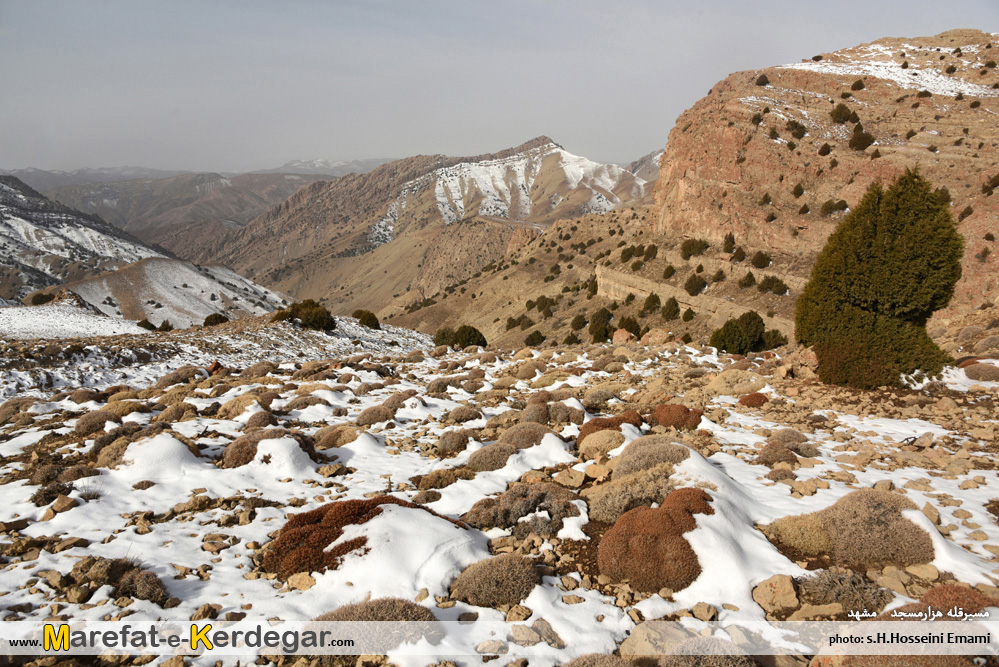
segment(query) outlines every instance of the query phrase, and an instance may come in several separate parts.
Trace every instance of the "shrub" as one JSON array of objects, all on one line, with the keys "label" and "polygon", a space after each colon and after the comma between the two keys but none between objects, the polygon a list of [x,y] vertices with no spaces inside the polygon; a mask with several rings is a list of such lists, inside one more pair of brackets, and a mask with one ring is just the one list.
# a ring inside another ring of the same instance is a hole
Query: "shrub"
[{"label": "shrub", "polygon": [[642,419],[637,411],[631,410],[614,417],[595,418],[584,423],[580,429],[576,439],[577,448],[581,446],[584,440],[591,434],[604,430],[619,430],[620,425],[626,423],[631,424],[637,428],[641,428]]},{"label": "shrub", "polygon": [[536,330],[524,338],[524,345],[528,347],[533,347],[538,346],[545,342],[546,338],[540,331]]},{"label": "shrub", "polygon": [[126,572],[117,583],[115,595],[119,597],[125,596],[149,601],[160,606],[164,604],[169,597],[161,580],[150,570],[137,567]]},{"label": "shrub", "polygon": [[438,455],[442,458],[451,458],[465,451],[470,438],[468,432],[461,430],[448,431],[441,435],[436,444],[436,450]]},{"label": "shrub", "polygon": [[624,316],[619,322],[619,328],[624,329],[638,338],[641,330],[639,323],[633,318],[629,316]]},{"label": "shrub", "polygon": [[765,73],[759,75],[754,84],[761,87],[769,85],[770,81]]},{"label": "shrub", "polygon": [[609,327],[610,322],[613,316],[611,312],[606,308],[602,308],[591,316],[588,331],[592,337],[594,343],[606,342],[610,339],[612,332]]},{"label": "shrub", "polygon": [[712,277],[711,281],[716,283],[724,281],[726,278],[726,273],[720,268]]},{"label": "shrub", "polygon": [[586,326],[587,322],[586,316],[582,314],[579,314],[575,316],[570,325],[573,330],[576,331],[580,330]]},{"label": "shrub", "polygon": [[681,342],[685,344],[689,344],[691,343],[693,339],[690,333],[689,332],[684,334],[681,338]]},{"label": "shrub", "polygon": [[707,282],[699,275],[695,273],[688,277],[684,284],[684,288],[690,296],[695,296],[701,293],[707,286]]},{"label": "shrub", "polygon": [[253,461],[256,456],[258,444],[262,440],[288,437],[294,439],[298,444],[300,449],[308,455],[313,460],[317,459],[313,439],[307,435],[296,431],[291,431],[281,428],[273,428],[271,429],[262,429],[240,436],[228,444],[223,451],[221,467],[226,468],[234,468],[243,466]]},{"label": "shrub", "polygon": [[847,201],[843,200],[836,201],[831,199],[823,203],[820,210],[820,215],[823,217],[827,217],[836,212],[846,210],[848,207]]},{"label": "shrub", "polygon": [[674,489],[669,479],[674,471],[673,463],[661,462],[647,468],[634,470],[626,474],[615,473],[611,481],[592,488],[586,495],[589,508],[588,514],[591,520],[612,524],[618,520],[623,514],[637,507],[649,507],[654,504],[661,504]]},{"label": "shrub", "polygon": [[680,317],[680,310],[679,305],[675,297],[670,297],[663,306],[661,312],[662,318],[667,321],[671,321]]},{"label": "shrub", "polygon": [[874,136],[866,131],[861,130],[854,132],[848,144],[851,149],[858,151],[864,151],[875,142]]},{"label": "shrub", "polygon": [[330,502],[312,511],[292,515],[264,553],[262,567],[267,572],[276,573],[283,580],[298,572],[322,572],[328,569],[336,569],[346,554],[366,546],[368,537],[362,536],[344,541],[332,549],[327,548],[341,537],[346,526],[363,524],[382,512],[381,505],[390,504],[416,509],[436,517],[445,519],[463,528],[461,523],[404,500],[389,496],[379,496],[373,498]]},{"label": "shrub", "polygon": [[[681,316],[681,320],[684,322],[688,322],[692,320],[696,317],[696,313],[692,309],[688,307]],[[688,340],[684,342],[689,342]]]},{"label": "shrub", "polygon": [[795,120],[788,120],[786,124],[786,128],[795,139],[802,139],[807,133],[807,129],[805,125]]},{"label": "shrub", "polygon": [[499,438],[497,442],[501,444],[507,444],[511,445],[517,449],[522,449],[538,445],[545,436],[555,432],[541,424],[532,422],[523,422],[515,425],[506,430]]},{"label": "shrub", "polygon": [[970,205],[964,208],[958,215],[958,222],[961,222],[968,217],[975,211]]},{"label": "shrub", "polygon": [[505,466],[510,456],[517,452],[517,448],[510,444],[504,443],[496,443],[477,450],[469,457],[467,465],[469,469],[479,472],[497,470]]},{"label": "shrub", "polygon": [[830,116],[834,123],[843,124],[849,120],[852,112],[848,106],[840,102],[830,113]]},{"label": "shrub", "polygon": [[810,211],[808,204],[803,204],[801,208],[799,209],[798,214],[801,215],[805,215],[809,213]]},{"label": "shrub", "polygon": [[833,567],[797,580],[798,592],[805,603],[817,605],[840,603],[846,612],[867,610],[874,613],[880,612],[894,597],[893,593],[878,586],[862,575],[839,567]]},{"label": "shrub", "polygon": [[451,587],[451,597],[455,598],[476,606],[493,607],[517,604],[529,595],[536,585],[540,584],[541,580],[531,560],[527,559],[523,555],[510,553],[497,556],[478,562],[468,567],[456,578]]},{"label": "shrub", "polygon": [[789,290],[788,286],[780,279],[775,276],[768,275],[758,284],[758,290],[763,293],[769,292],[778,295],[786,295]]},{"label": "shrub", "polygon": [[370,426],[375,424],[389,421],[393,419],[395,415],[395,409],[391,407],[383,405],[369,407],[361,411],[356,418],[356,424],[359,426]]},{"label": "shrub", "polygon": [[753,351],[757,351],[762,345],[762,338],[765,328],[762,318],[755,311],[749,311],[737,318],[729,320],[712,334],[709,343],[712,347],[734,354],[747,354]]},{"label": "shrub", "polygon": [[735,248],[735,242],[734,235],[730,232],[725,235],[723,246],[723,252],[728,253],[732,253]]},{"label": "shrub", "polygon": [[634,589],[643,592],[656,592],[665,587],[678,591],[690,585],[701,572],[697,556],[682,534],[697,527],[693,515],[699,513],[714,514],[709,504],[711,497],[702,489],[685,488],[676,490],[665,499],[661,507],[655,509],[640,507],[626,512],[603,537],[598,546],[598,565],[600,572],[615,581],[627,580]]},{"label": "shrub", "polygon": [[758,203],[759,206],[764,206],[768,205],[772,203],[772,199],[769,193],[765,193],[761,198]]},{"label": "shrub", "polygon": [[820,147],[818,151],[818,155],[823,156],[829,155],[832,149],[828,143],[823,143],[821,147]]},{"label": "shrub", "polygon": [[173,331],[174,327],[171,322],[167,318],[161,322],[161,324],[157,327],[156,331],[166,332]]},{"label": "shrub", "polygon": [[305,328],[323,331],[333,331],[336,327],[336,321],[327,309],[312,299],[299,302],[295,302],[285,309],[276,311],[272,317],[272,322],[285,321],[298,321],[300,325]]},{"label": "shrub", "polygon": [[862,79],[858,79],[852,84],[851,89],[853,91],[857,91],[865,89],[865,84]]},{"label": "shrub", "polygon": [[[437,330],[433,338],[434,346],[448,346],[450,347],[454,339],[454,330],[449,327],[442,327]],[[507,329],[508,330],[513,327],[509,325],[509,319]],[[516,326],[515,322],[512,326]]]},{"label": "shrub", "polygon": [[[472,507],[461,519],[468,524],[481,530],[495,527],[509,529],[513,529],[514,536],[520,539],[533,532],[544,538],[555,537],[562,528],[564,518],[579,516],[579,509],[572,503],[579,498],[575,493],[554,483],[543,482],[530,484],[524,483],[512,483],[502,495],[486,498],[475,503]],[[549,518],[545,520],[537,520],[522,521],[519,519],[545,511]]]},{"label": "shrub", "polygon": [[763,465],[772,468],[778,463],[785,462],[793,465],[797,463],[797,456],[784,445],[777,442],[768,442],[761,450],[755,461],[756,464]]},{"label": "shrub", "polygon": [[929,183],[916,171],[908,170],[886,192],[878,182],[872,185],[856,210],[847,215],[830,237],[813,267],[812,275],[796,305],[796,340],[805,345],[814,346],[819,361],[818,374],[824,382],[870,388],[882,385],[899,386],[902,374],[910,374],[919,369],[929,374],[939,371],[948,358],[927,335],[924,327],[931,314],[948,303],[961,272],[962,239],[946,206],[935,197]]},{"label": "shrub", "polygon": [[900,514],[902,509],[916,509],[915,505],[904,496],[888,491],[868,488],[852,492],[824,510],[809,514],[785,517],[764,528],[764,532],[778,547],[808,557],[827,555],[833,564],[860,571],[890,565],[901,567],[933,561],[934,549],[929,535]]},{"label": "shrub", "polygon": [[692,256],[697,256],[703,254],[709,246],[707,242],[701,239],[685,239],[681,246],[681,256],[684,260],[688,260]]},{"label": "shrub", "polygon": [[743,406],[753,408],[758,408],[760,407],[769,401],[768,397],[764,394],[757,392],[752,392],[754,393],[746,394],[739,398],[738,403]]},{"label": "shrub", "polygon": [[745,289],[754,286],[756,283],[756,279],[753,273],[750,270],[745,276],[738,281],[739,287]]},{"label": "shrub", "polygon": [[462,324],[454,333],[453,346],[459,349],[464,349],[471,346],[487,347],[487,341],[483,334],[476,328],[467,324]]},{"label": "shrub", "polygon": [[104,430],[107,422],[112,422],[116,424],[121,424],[121,419],[112,412],[104,410],[97,410],[99,411],[90,412],[78,418],[74,429],[77,434],[82,435],[89,435]]},{"label": "shrub", "polygon": [[645,299],[642,309],[642,313],[648,313],[653,312],[659,309],[661,305],[661,301],[657,294],[651,293]]},{"label": "shrub", "polygon": [[666,435],[646,435],[636,439],[629,444],[617,459],[613,474],[614,479],[643,470],[648,470],[665,463],[675,465],[689,457],[689,448],[674,442]]},{"label": "shrub", "polygon": [[667,280],[673,276],[676,272],[675,268],[671,263],[665,267],[662,278],[663,280]]},{"label": "shrub", "polygon": [[658,425],[669,428],[670,427],[680,430],[694,430],[699,424],[703,415],[702,410],[691,409],[679,404],[660,404],[650,416]]},{"label": "shrub", "polygon": [[579,345],[581,342],[578,336],[574,333],[570,333],[562,340],[562,345],[568,346],[575,345]]},{"label": "shrub", "polygon": [[30,305],[35,306],[42,305],[49,302],[53,301],[55,297],[53,294],[39,292],[32,295],[30,299]]},{"label": "shrub", "polygon": [[751,258],[751,264],[756,268],[760,269],[765,268],[772,263],[772,259],[770,255],[761,251],[757,251]]},{"label": "shrub", "polygon": [[730,259],[731,262],[738,263],[742,262],[746,256],[745,251],[740,245],[735,251],[733,255]]},{"label": "shrub", "polygon": [[373,312],[366,310],[355,310],[352,315],[353,318],[357,319],[360,325],[370,329],[377,330],[381,329],[378,319]]},{"label": "shrub", "polygon": [[205,319],[203,323],[204,327],[216,326],[230,321],[225,315],[219,313],[210,313]]},{"label": "shrub", "polygon": [[150,331],[156,331],[156,326],[151,323],[147,318],[143,318],[136,323],[140,327]]}]

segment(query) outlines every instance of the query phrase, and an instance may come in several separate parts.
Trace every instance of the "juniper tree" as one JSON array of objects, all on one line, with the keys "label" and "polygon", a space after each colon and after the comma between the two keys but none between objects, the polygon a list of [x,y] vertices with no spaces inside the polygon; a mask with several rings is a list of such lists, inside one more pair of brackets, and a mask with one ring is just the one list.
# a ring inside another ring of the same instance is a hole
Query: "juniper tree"
[{"label": "juniper tree", "polygon": [[814,347],[819,362],[818,371],[821,381],[863,388],[900,384],[902,375],[920,370],[929,374],[938,372],[949,358],[928,337],[924,326],[932,313],[948,304],[960,275],[963,241],[945,204],[917,170],[908,170],[886,190],[878,182],[871,186],[858,206],[846,216],[828,240],[816,262],[809,281],[796,305],[796,339],[801,343]]}]

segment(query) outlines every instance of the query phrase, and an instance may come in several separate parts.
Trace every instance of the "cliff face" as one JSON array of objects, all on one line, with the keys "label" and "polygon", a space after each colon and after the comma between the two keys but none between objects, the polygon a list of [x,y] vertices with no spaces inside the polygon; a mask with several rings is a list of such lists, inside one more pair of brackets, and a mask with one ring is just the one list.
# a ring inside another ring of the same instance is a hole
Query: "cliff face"
[{"label": "cliff face", "polygon": [[[732,74],[678,118],[661,159],[652,224],[657,233],[680,233],[719,244],[730,231],[739,244],[772,249],[810,260],[845,213],[822,214],[823,204],[829,201],[856,205],[873,180],[888,183],[907,168],[917,167],[937,187],[946,187],[952,198],[952,212],[966,241],[963,273],[951,311],[994,301],[999,294],[994,242],[986,240],[999,212],[999,198],[992,196],[987,182],[999,173],[999,67],[999,36],[972,30],[955,30],[932,37],[908,39],[889,38],[788,65]],[[858,122],[874,142],[861,151],[850,147]],[[842,104],[853,118],[837,123],[831,112]]]}]

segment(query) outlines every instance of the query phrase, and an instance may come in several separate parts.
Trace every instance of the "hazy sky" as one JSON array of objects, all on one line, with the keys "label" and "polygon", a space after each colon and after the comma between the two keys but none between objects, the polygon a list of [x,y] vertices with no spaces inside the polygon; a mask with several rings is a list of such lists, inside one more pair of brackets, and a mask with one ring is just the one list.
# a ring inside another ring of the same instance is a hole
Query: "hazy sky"
[{"label": "hazy sky", "polygon": [[886,36],[924,36],[959,27],[999,32],[999,3],[995,0],[756,0],[649,1],[637,0],[412,0],[352,2],[280,1],[0,0],[0,167],[61,169],[129,165],[174,169],[234,171],[274,167],[292,159],[352,159],[436,153],[471,155],[499,150],[546,133],[572,152],[605,162],[627,162],[664,145],[675,118],[730,72],[786,63]]}]

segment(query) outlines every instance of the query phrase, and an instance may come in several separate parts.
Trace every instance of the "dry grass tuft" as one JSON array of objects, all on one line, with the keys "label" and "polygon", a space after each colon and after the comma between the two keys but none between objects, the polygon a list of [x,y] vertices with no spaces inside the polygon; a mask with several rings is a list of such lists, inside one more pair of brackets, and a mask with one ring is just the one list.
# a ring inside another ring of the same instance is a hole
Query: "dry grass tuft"
[{"label": "dry grass tuft", "polygon": [[396,410],[390,407],[382,405],[368,407],[360,413],[356,419],[357,426],[370,426],[375,424],[389,421],[394,418]]},{"label": "dry grass tuft", "polygon": [[655,503],[662,503],[673,490],[668,478],[674,470],[671,463],[661,463],[623,476],[615,473],[614,479],[610,482],[593,487],[584,493],[588,502],[590,519],[606,523],[614,523],[626,512],[637,507],[648,507]]},{"label": "dry grass tuft", "polygon": [[107,422],[112,422],[116,424],[121,424],[121,419],[113,413],[107,411],[100,410],[88,413],[78,418],[74,429],[77,434],[82,435],[89,435],[104,430]]},{"label": "dry grass tuft", "polygon": [[[563,528],[563,518],[579,516],[579,509],[571,502],[579,498],[566,488],[553,483],[513,483],[503,494],[478,501],[461,519],[474,527],[481,529],[496,527],[512,529],[515,537],[522,538],[533,532],[542,537],[554,537]],[[522,517],[541,511],[548,512],[550,519],[538,526],[530,521],[519,521]]]},{"label": "dry grass tuft", "polygon": [[346,424],[323,427],[314,434],[315,445],[316,449],[323,450],[341,447],[357,439],[358,435],[358,430],[353,426]]},{"label": "dry grass tuft", "polygon": [[541,424],[527,422],[516,424],[502,433],[498,440],[499,443],[509,444],[513,446],[517,449],[522,449],[534,446],[539,444],[545,435],[551,434],[556,435],[554,431]]},{"label": "dry grass tuft", "polygon": [[461,430],[456,431],[448,431],[441,435],[435,446],[437,454],[441,458],[451,458],[463,452],[467,447],[470,437],[467,431]]},{"label": "dry grass tuft", "polygon": [[481,412],[473,406],[469,405],[462,405],[451,410],[446,416],[447,420],[459,423],[480,419],[482,416]]},{"label": "dry grass tuft", "polygon": [[460,468],[446,468],[433,471],[419,478],[417,486],[420,491],[444,488],[454,483],[459,480],[467,480],[474,479],[475,475],[475,471],[462,467]]},{"label": "dry grass tuft", "polygon": [[614,479],[642,470],[646,470],[663,463],[675,465],[689,457],[689,448],[675,442],[667,436],[661,435],[648,435],[637,438],[627,446],[617,459],[613,474]]},{"label": "dry grass tuft", "polygon": [[878,586],[860,574],[841,568],[834,567],[797,580],[798,590],[804,602],[815,605],[838,603],[842,604],[845,611],[867,611],[878,613],[895,597],[893,593]]},{"label": "dry grass tuft", "polygon": [[258,443],[262,440],[284,438],[293,438],[302,450],[314,461],[318,460],[312,438],[300,432],[277,428],[254,431],[241,436],[227,445],[222,456],[222,468],[233,468],[245,465],[253,461],[256,455]]},{"label": "dry grass tuft", "polygon": [[508,443],[499,442],[492,445],[487,446],[473,452],[469,458],[467,464],[468,468],[477,472],[497,470],[504,467],[510,457],[519,450],[513,445]]},{"label": "dry grass tuft", "polygon": [[464,570],[451,585],[451,597],[476,606],[497,607],[516,604],[528,596],[541,581],[532,561],[519,554],[504,554],[475,563]]},{"label": "dry grass tuft", "polygon": [[761,450],[754,462],[759,465],[763,465],[773,468],[778,463],[785,462],[795,466],[798,462],[797,456],[784,445],[777,442],[768,442]]}]

